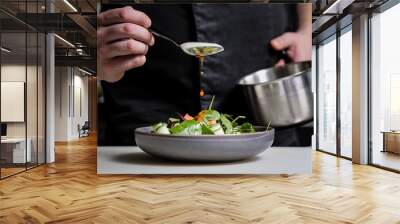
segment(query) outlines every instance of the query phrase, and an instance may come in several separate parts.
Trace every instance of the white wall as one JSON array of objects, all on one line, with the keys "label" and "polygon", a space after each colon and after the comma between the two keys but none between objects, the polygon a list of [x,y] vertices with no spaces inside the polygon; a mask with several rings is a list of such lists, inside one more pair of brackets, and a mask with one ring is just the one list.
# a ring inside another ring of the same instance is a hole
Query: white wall
[{"label": "white wall", "polygon": [[69,67],[56,67],[55,70],[55,141],[67,141],[69,138],[69,126],[68,122],[69,118],[69,95],[68,97],[70,80],[69,73]]},{"label": "white wall", "polygon": [[[25,63],[24,65],[14,64],[3,64],[1,67],[1,80],[4,81],[14,81],[25,82],[26,70]],[[7,123],[7,137],[25,137],[25,126],[26,126],[25,122],[10,122],[12,123]],[[7,108],[1,108],[1,110],[7,110]]]},{"label": "white wall", "polygon": [[[56,80],[55,103],[55,130],[56,128],[55,137],[55,141],[70,141],[79,137],[78,128],[78,124],[83,125],[88,119],[88,78],[75,68],[69,67],[56,67]],[[80,105],[81,107],[81,113],[80,110]]]},{"label": "white wall", "polygon": [[1,75],[2,81],[20,81],[25,82],[25,77],[26,73],[25,68],[26,70],[25,63],[24,65],[12,64],[8,64],[4,65],[4,63],[1,67]]},{"label": "white wall", "polygon": [[81,76],[82,73],[78,73],[78,75],[76,74],[77,70],[74,70],[75,73],[74,78],[73,87],[74,85],[74,91],[73,92],[74,96],[70,96],[74,99],[73,105],[74,103],[74,107],[72,109],[72,114],[71,125],[72,127],[71,134],[73,138],[77,138],[79,135],[78,130],[77,128],[78,124],[82,126],[86,120],[87,122],[88,120],[88,79],[85,75],[85,77]]},{"label": "white wall", "polygon": [[1,109],[2,107],[1,114],[1,122],[24,122],[25,118],[24,119],[25,87],[25,82],[7,82],[1,81]]},{"label": "white wall", "polygon": [[[26,68],[24,63],[24,65],[14,64],[3,64],[1,67],[1,81],[4,82],[13,82],[17,81],[18,82],[22,82],[26,83],[25,77],[26,75]],[[24,137],[25,135],[25,126],[24,122],[12,122],[8,124],[7,132],[9,137]],[[32,66],[28,66],[28,70],[32,70]],[[2,112],[4,110],[8,110],[8,108],[1,108]],[[24,110],[24,108],[21,109]]]},{"label": "white wall", "polygon": [[[36,80],[30,76],[36,76],[36,66],[28,66],[17,64],[3,64],[1,67],[1,81],[7,82],[8,81],[26,82],[25,78],[28,74],[28,85],[32,88],[27,88],[27,106],[30,106],[32,108],[27,108],[28,128],[28,137],[31,132],[30,129],[35,130],[36,135],[36,129],[37,117],[36,113],[31,112],[36,110],[37,103],[36,92]],[[25,137],[25,130],[26,122],[7,122],[7,133],[8,137]],[[9,108],[1,108],[1,110],[6,110]]]},{"label": "white wall", "polygon": [[[1,108],[2,112],[7,111],[9,114],[14,112],[6,110],[20,110],[19,113],[26,114],[26,121],[24,118],[22,122],[6,122],[7,126],[7,138],[24,138],[26,135],[29,140],[32,158],[33,163],[37,158],[39,163],[43,163],[45,158],[44,156],[45,144],[45,123],[44,110],[45,105],[44,101],[45,99],[44,80],[44,76],[41,66],[20,64],[16,63],[2,64],[1,69],[1,82],[24,82],[27,89],[19,90],[24,94],[26,90],[26,101],[22,102],[22,107],[17,108],[3,107]],[[2,95],[2,98],[7,97],[6,95]]]}]

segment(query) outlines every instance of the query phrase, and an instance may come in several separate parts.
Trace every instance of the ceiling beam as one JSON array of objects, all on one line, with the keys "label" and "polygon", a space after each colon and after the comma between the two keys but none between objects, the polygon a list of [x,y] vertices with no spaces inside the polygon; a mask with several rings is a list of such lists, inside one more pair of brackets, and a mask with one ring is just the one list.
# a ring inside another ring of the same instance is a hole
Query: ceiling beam
[{"label": "ceiling beam", "polygon": [[86,18],[79,14],[68,14],[67,16],[72,20],[79,26],[80,26],[85,33],[87,43],[92,47],[96,46],[96,34],[97,36],[96,28],[92,26]]},{"label": "ceiling beam", "polygon": [[83,67],[87,67],[94,71],[96,71],[97,64],[96,62],[96,58],[88,56],[55,56],[55,65],[58,66],[72,66]]},{"label": "ceiling beam", "polygon": [[345,9],[355,1],[353,0],[338,0],[334,1],[330,4],[323,10],[322,14],[327,15],[329,15],[342,14],[344,10]]}]

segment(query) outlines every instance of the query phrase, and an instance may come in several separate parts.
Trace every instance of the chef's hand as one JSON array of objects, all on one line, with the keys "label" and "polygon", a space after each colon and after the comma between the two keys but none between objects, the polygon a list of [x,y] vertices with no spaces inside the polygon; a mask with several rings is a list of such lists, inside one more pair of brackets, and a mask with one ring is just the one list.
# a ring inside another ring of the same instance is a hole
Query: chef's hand
[{"label": "chef's hand", "polygon": [[108,82],[115,82],[121,79],[124,75],[125,71],[144,65],[146,58],[145,56],[148,50],[148,47],[154,45],[154,36],[147,30],[151,25],[151,21],[149,17],[142,12],[136,10],[129,6],[121,8],[113,9],[99,14],[98,17],[97,42],[98,68],[98,76],[100,80],[104,80]]},{"label": "chef's hand", "polygon": [[[287,32],[271,40],[271,44],[274,49],[278,51],[287,49],[287,54],[292,60],[294,62],[308,61],[311,60],[312,52],[312,35],[311,30],[300,30],[296,32]],[[285,64],[285,60],[281,59],[277,62],[276,66],[280,66]]]}]

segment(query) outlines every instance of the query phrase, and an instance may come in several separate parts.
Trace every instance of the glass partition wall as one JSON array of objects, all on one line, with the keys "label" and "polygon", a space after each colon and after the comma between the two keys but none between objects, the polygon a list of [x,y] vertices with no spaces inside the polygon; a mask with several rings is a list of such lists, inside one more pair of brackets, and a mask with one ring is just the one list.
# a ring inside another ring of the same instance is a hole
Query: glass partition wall
[{"label": "glass partition wall", "polygon": [[318,72],[317,70],[318,80],[318,149],[335,154],[337,146],[336,145],[336,77],[337,79],[336,70],[336,36],[333,36],[319,45],[317,54]]},{"label": "glass partition wall", "polygon": [[[368,38],[369,42],[368,49],[369,54],[368,61],[368,154],[368,164],[391,170],[400,173],[400,65],[398,57],[400,46],[397,42],[400,38],[400,32],[397,28],[400,20],[400,4],[396,1],[389,1],[369,12]],[[349,159],[352,157],[352,57],[352,28],[350,24],[345,28],[336,32],[336,37],[331,37],[317,44],[317,88],[318,94],[317,109],[317,149],[326,152]]]},{"label": "glass partition wall", "polygon": [[339,109],[340,113],[340,155],[348,158],[352,158],[352,38],[351,25],[340,32],[342,33],[339,39],[340,41],[339,57],[340,79],[340,88],[339,94],[340,100],[340,105]]},{"label": "glass partition wall", "polygon": [[370,48],[371,60],[370,89],[370,108],[369,112],[370,120],[370,162],[371,164],[396,171],[400,171],[400,80],[400,68],[399,57],[400,47],[399,43],[400,37],[400,32],[397,28],[400,20],[400,3],[385,11],[372,15],[371,21],[371,44]]},{"label": "glass partition wall", "polygon": [[[0,117],[1,129],[0,160],[0,179],[4,178],[37,166],[45,162],[45,68],[45,35],[22,21],[28,21],[23,17],[30,13],[37,13],[43,9],[39,1],[2,1],[0,4],[0,43],[1,51],[0,62],[1,102],[0,109],[1,113]],[[11,13],[6,10],[11,8],[17,9]]]},{"label": "glass partition wall", "polygon": [[328,38],[321,42],[317,46],[317,92],[318,96],[317,105],[317,150],[349,159],[352,157],[352,150],[351,146],[352,138],[352,82],[352,42],[351,25],[350,25]]}]

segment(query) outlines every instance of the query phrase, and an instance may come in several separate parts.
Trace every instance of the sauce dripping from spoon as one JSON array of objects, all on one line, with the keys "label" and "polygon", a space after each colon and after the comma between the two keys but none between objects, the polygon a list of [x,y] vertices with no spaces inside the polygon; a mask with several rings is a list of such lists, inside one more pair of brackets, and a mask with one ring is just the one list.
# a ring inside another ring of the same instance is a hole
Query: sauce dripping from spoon
[{"label": "sauce dripping from spoon", "polygon": [[[204,74],[203,69],[204,57],[222,52],[225,49],[220,45],[215,43],[201,42],[187,42],[180,44],[171,38],[153,29],[149,29],[149,31],[155,35],[168,41],[172,43],[176,46],[182,49],[185,53],[196,57],[199,59],[200,66],[200,79],[203,74]],[[200,95],[201,97],[205,95],[204,91],[202,88],[200,91]]]},{"label": "sauce dripping from spoon", "polygon": [[[201,80],[201,75],[202,77],[204,73],[203,68],[204,60],[204,56],[195,56],[198,58],[199,62],[199,70],[200,78]],[[205,93],[203,89],[200,89],[200,97],[202,97],[206,94]]]},{"label": "sauce dripping from spoon", "polygon": [[[223,51],[223,47],[217,44],[212,43],[192,42],[188,42],[190,43],[185,43],[181,45],[181,48],[187,53],[196,57],[199,61],[199,70],[200,80],[204,73],[203,69],[204,61],[205,57],[211,55],[216,54],[222,51]],[[205,93],[203,89],[200,89],[200,94],[199,92],[200,97],[204,97]]]}]

